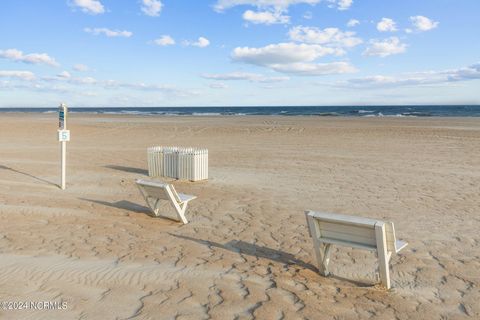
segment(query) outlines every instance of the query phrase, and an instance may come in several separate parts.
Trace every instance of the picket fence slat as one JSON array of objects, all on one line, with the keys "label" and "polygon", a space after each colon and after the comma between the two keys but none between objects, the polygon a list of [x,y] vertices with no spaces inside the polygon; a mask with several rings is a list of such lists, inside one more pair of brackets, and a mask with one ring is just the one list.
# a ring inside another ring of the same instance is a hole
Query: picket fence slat
[{"label": "picket fence slat", "polygon": [[184,180],[196,181],[208,179],[208,149],[187,148],[177,147],[171,147],[155,146],[147,149],[148,171],[150,177],[167,177]]}]

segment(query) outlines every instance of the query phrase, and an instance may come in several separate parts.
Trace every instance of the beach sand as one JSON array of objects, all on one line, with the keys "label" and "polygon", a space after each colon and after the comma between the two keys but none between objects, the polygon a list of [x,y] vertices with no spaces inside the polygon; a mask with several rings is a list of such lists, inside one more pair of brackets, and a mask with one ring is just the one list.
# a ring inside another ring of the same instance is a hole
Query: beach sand
[{"label": "beach sand", "polygon": [[[68,144],[67,191],[59,190],[59,144],[56,139],[57,114],[0,114],[0,301],[65,301],[66,310],[0,310],[1,319],[250,319],[480,319],[480,118],[340,118],[306,117],[153,117],[71,114],[69,121],[72,139]],[[377,262],[374,254],[366,251],[335,247],[332,251],[330,278],[317,274],[304,214],[307,209],[362,216],[394,221],[398,238],[408,240],[409,246],[391,260],[392,290],[388,292],[377,285]],[[210,179],[206,182],[174,182],[178,191],[199,196],[187,210],[188,225],[150,216],[134,181],[147,175],[146,148],[153,145],[203,146],[209,149]]]}]

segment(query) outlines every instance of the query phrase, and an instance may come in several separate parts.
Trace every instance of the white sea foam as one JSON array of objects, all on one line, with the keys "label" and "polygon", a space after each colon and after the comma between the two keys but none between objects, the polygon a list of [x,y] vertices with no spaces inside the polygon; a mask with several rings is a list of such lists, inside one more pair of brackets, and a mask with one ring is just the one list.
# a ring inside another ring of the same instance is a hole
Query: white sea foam
[{"label": "white sea foam", "polygon": [[221,113],[207,112],[203,113],[193,112],[192,115],[195,116],[220,116],[223,114]]}]

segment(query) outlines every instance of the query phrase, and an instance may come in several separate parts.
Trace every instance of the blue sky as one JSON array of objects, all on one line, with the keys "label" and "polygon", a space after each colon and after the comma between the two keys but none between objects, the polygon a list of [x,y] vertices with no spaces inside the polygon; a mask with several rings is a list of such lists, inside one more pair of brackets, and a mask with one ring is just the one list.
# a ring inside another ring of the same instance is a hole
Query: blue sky
[{"label": "blue sky", "polygon": [[56,107],[61,100],[74,107],[304,105],[433,104],[480,104],[480,18],[480,0],[200,0],[196,1],[174,0],[2,0],[0,4],[0,107]]}]

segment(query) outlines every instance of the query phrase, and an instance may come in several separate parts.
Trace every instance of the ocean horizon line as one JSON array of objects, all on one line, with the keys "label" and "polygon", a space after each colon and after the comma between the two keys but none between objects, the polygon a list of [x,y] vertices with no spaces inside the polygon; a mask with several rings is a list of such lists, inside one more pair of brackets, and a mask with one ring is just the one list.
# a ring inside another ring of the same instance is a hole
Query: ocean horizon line
[{"label": "ocean horizon line", "polygon": [[[194,107],[72,107],[68,109],[72,113],[106,114],[156,116],[268,116],[329,116],[352,117],[480,117],[480,105],[365,105],[347,105],[343,106],[260,106],[236,107],[216,106],[206,107],[202,106]],[[57,113],[58,107],[43,108],[41,107],[21,107],[7,108],[0,108],[0,113]]]}]

